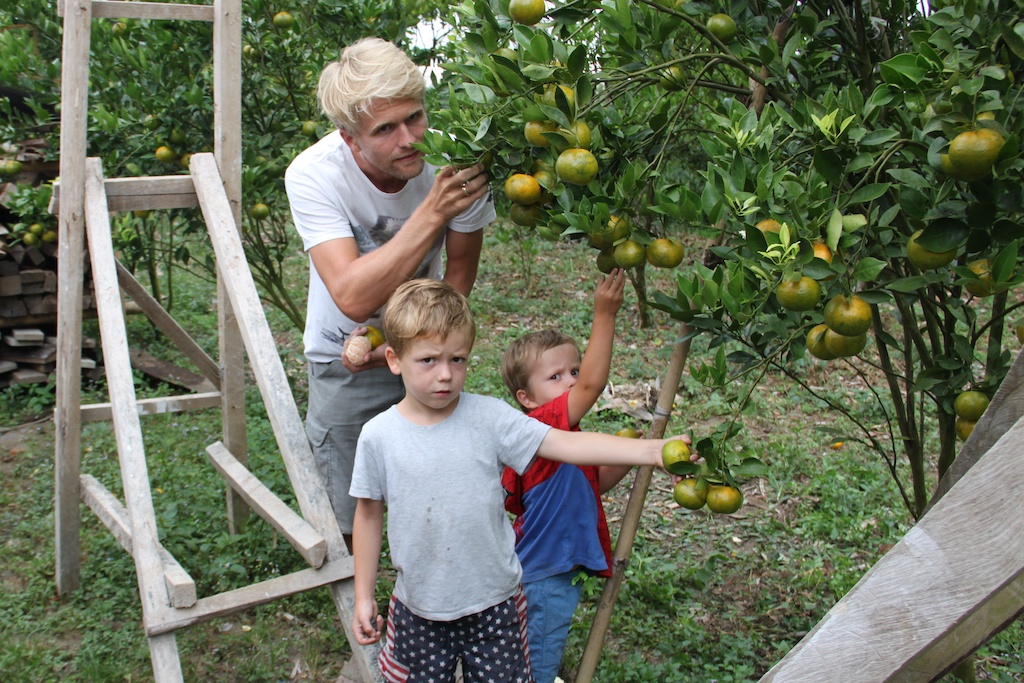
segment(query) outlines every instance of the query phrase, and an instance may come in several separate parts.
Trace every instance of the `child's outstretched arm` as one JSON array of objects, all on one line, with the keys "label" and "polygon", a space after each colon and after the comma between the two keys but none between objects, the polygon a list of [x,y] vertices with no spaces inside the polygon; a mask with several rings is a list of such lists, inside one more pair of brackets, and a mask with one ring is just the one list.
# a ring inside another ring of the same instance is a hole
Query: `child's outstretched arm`
[{"label": "child's outstretched arm", "polygon": [[357,502],[353,525],[354,593],[355,602],[352,629],[357,642],[362,645],[374,643],[379,640],[384,619],[379,615],[375,597],[375,584],[382,539],[384,506],[383,501],[361,498]]},{"label": "child's outstretched arm", "polygon": [[606,386],[609,374],[615,330],[615,319],[623,301],[625,278],[625,272],[621,269],[613,269],[607,277],[603,277],[598,281],[595,293],[595,306],[590,338],[582,359],[577,383],[570,390],[568,398],[568,417],[570,426],[576,426],[592,407]]},{"label": "child's outstretched arm", "polygon": [[[574,432],[556,429],[551,429],[547,433],[537,451],[537,455],[552,460],[579,465],[603,466],[610,465],[643,466],[662,466],[661,450],[668,439],[636,439],[592,432]],[[686,435],[671,437],[682,440],[689,444],[691,438]]]}]

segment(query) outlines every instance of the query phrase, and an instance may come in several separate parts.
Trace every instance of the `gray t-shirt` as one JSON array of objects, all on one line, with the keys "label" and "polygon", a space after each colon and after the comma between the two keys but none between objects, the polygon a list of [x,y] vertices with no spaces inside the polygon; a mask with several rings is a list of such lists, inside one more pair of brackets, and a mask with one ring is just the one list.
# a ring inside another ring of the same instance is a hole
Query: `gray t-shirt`
[{"label": "gray t-shirt", "polygon": [[462,392],[456,410],[443,422],[425,427],[408,422],[394,406],[365,424],[358,441],[350,495],[387,502],[387,532],[392,562],[398,573],[394,595],[413,612],[426,620],[449,621],[479,612],[512,597],[523,573],[514,549],[514,533],[505,510],[501,476],[504,465],[521,474],[527,469],[550,427],[530,418],[499,399]]}]

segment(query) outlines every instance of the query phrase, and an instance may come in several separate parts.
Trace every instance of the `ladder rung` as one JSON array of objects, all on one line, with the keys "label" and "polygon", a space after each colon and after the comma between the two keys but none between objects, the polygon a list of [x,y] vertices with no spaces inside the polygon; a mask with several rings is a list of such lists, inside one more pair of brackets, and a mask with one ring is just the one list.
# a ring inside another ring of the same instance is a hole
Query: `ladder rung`
[{"label": "ladder rung", "polygon": [[[128,211],[132,210],[189,208],[197,206],[198,202],[191,175],[180,174],[176,175],[120,178],[104,179],[104,189],[107,199],[107,209],[113,211]],[[49,206],[50,213],[55,214],[59,213],[60,193],[60,182],[53,182],[53,191]]]},{"label": "ladder rung", "polygon": [[[191,5],[171,3],[140,2],[128,0],[92,0],[92,18],[119,18],[173,20],[192,20],[213,22],[214,18],[214,7],[210,5]],[[64,17],[64,10],[65,0],[59,0],[58,5],[58,16]]]}]

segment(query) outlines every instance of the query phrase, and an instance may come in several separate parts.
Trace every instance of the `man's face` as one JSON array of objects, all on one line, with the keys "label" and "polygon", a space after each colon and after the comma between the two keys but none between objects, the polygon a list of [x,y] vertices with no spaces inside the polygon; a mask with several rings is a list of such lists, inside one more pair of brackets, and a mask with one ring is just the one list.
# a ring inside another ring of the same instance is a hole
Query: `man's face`
[{"label": "man's face", "polygon": [[368,112],[361,116],[358,134],[342,131],[343,138],[351,150],[360,168],[379,189],[386,192],[395,192],[401,189],[407,181],[419,175],[424,167],[422,153],[410,145],[422,141],[427,127],[427,116],[423,103],[418,100],[374,100]]}]

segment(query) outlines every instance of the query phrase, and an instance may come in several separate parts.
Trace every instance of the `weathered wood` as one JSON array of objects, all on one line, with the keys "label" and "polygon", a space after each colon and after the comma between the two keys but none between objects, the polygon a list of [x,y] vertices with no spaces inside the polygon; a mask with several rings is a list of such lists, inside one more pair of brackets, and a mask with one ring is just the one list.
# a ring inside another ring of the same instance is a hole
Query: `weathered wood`
[{"label": "weathered wood", "polygon": [[[127,511],[121,503],[111,492],[92,476],[83,473],[81,480],[82,500],[96,515],[112,534],[128,554],[132,554],[132,542]],[[194,605],[197,599],[195,582],[188,573],[162,545],[158,543],[158,551],[164,567],[164,578],[170,599],[170,607],[185,608]]]},{"label": "weathered wood", "polygon": [[290,508],[233,456],[221,442],[215,442],[205,448],[212,463],[233,488],[251,508],[279,532],[313,568],[321,567],[326,557],[327,547],[324,538],[309,524]]},{"label": "weathered wood", "polygon": [[[144,621],[170,603],[158,548],[158,536],[131,367],[117,273],[100,161],[91,157],[87,162],[86,187],[86,224],[100,327],[103,353],[112,408],[112,415],[126,506],[129,516],[134,559],[139,587]],[[173,658],[178,672],[159,670],[154,659],[154,673],[158,680],[181,680],[179,663],[176,654]]]},{"label": "weathered wood", "polygon": [[1018,421],[921,519],[820,621],[806,637],[760,680],[764,683],[816,683],[833,679],[841,671],[843,683],[932,682],[972,652],[1024,607],[1022,584],[1024,573],[1024,507],[1019,504],[1024,494],[1024,421]]},{"label": "weathered wood", "polygon": [[209,392],[216,389],[208,379],[203,376],[159,358],[141,349],[133,348],[130,353],[133,368],[160,381],[197,392]]},{"label": "weathered wood", "polygon": [[[225,195],[230,205],[235,229],[240,235],[241,219],[241,16],[241,0],[214,0],[215,18],[213,29],[214,111],[214,156]],[[222,408],[223,440],[229,451],[244,465],[248,460],[247,433],[245,423],[245,362],[241,333],[223,280],[224,274],[218,269],[219,350],[224,379],[221,388],[224,398]],[[236,532],[244,526],[249,511],[234,491],[229,487],[225,493],[230,532]]]},{"label": "weathered wood", "polygon": [[80,584],[80,518],[79,514],[81,441],[79,414],[81,398],[80,361],[85,241],[84,219],[87,119],[92,3],[87,0],[65,0],[61,70],[60,175],[66,185],[65,200],[59,211],[58,240],[58,347],[56,399],[54,408],[55,436],[55,564],[57,592],[66,595]]},{"label": "weathered wood", "polygon": [[[104,179],[104,188],[107,194],[108,208],[112,211],[153,210],[197,207],[197,201],[190,176],[184,175],[169,175],[167,176],[154,176]],[[59,180],[54,182],[49,208],[54,213],[59,210],[62,184]]]},{"label": "weathered wood", "polygon": [[[201,206],[216,254],[218,266],[240,324],[240,328],[258,386],[302,514],[328,542],[328,561],[349,556],[314,459],[272,335],[268,326],[257,291],[246,261],[240,238],[234,226],[230,205],[218,180],[218,170],[211,154],[197,153],[191,157],[191,168]],[[376,666],[376,647],[358,647],[350,626],[354,607],[354,590],[351,582],[338,582],[330,587],[343,626],[356,654],[357,665],[365,681],[380,680]]]},{"label": "weathered wood", "polygon": [[[218,391],[198,394],[142,399],[135,401],[139,416],[191,411],[212,408],[219,406],[221,398]],[[83,405],[81,409],[81,418],[82,422],[108,420],[112,419],[112,407],[110,402]]]},{"label": "weathered wood", "polygon": [[[93,15],[98,18],[122,18],[145,19],[213,21],[213,7],[204,5],[186,5],[167,3],[146,2],[123,0],[92,0]],[[57,10],[59,16],[64,16],[64,6],[66,0],[59,0]]]},{"label": "weathered wood", "polygon": [[163,307],[119,261],[117,266],[118,280],[122,288],[140,308],[161,332],[165,334],[173,343],[196,367],[216,389],[220,389],[220,367],[192,338]]},{"label": "weathered wood", "polygon": [[354,575],[352,557],[345,557],[325,563],[320,569],[307,569],[213,596],[199,599],[193,607],[185,610],[164,609],[146,622],[146,633],[151,637],[162,634],[269,602],[284,597],[348,579]]}]

